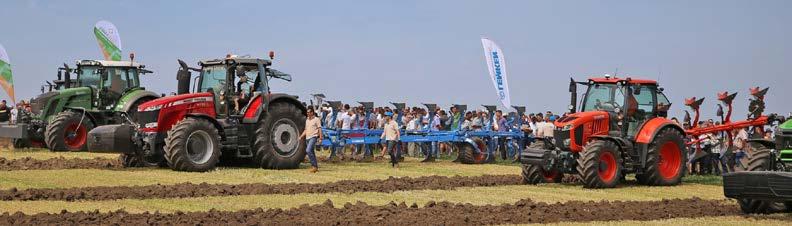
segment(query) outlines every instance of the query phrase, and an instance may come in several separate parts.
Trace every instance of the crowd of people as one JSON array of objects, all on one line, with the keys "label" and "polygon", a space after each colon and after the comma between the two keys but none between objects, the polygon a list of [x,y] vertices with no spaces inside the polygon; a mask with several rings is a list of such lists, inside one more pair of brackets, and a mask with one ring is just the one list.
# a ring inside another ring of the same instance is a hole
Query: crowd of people
[{"label": "crowd of people", "polygon": [[0,100],[0,123],[8,123],[15,124],[19,119],[24,118],[25,115],[29,115],[31,112],[31,107],[27,102],[23,100],[15,106],[9,106],[6,100]]},{"label": "crowd of people", "polygon": [[[507,148],[507,145],[520,145],[524,147],[529,145],[538,137],[552,137],[555,128],[552,122],[561,117],[550,112],[525,114],[518,117],[514,115],[505,115],[500,109],[493,112],[483,109],[463,113],[454,106],[447,109],[435,109],[432,115],[427,108],[415,107],[407,107],[403,109],[396,109],[389,107],[376,107],[367,116],[366,109],[362,106],[353,107],[345,103],[336,113],[329,105],[317,106],[310,106],[309,117],[306,126],[311,128],[311,134],[303,134],[310,147],[315,145],[317,141],[310,141],[311,136],[318,139],[321,135],[313,130],[317,120],[324,120],[320,123],[321,128],[348,130],[376,129],[383,130],[381,145],[345,144],[341,147],[336,148],[324,147],[324,150],[330,152],[328,161],[338,161],[348,159],[363,161],[368,161],[389,156],[393,167],[398,167],[399,160],[406,156],[423,158],[422,162],[432,162],[443,156],[450,156],[456,151],[454,146],[446,142],[400,143],[401,131],[407,133],[431,131],[477,131],[488,130],[502,132],[524,132],[523,140],[514,140],[510,138],[494,138],[486,142],[493,142],[497,148],[490,153],[490,161],[494,161],[495,152],[500,153],[501,159],[517,161],[519,154],[515,151],[523,149]],[[309,148],[308,158],[312,165],[311,171],[316,172],[317,168],[314,147]],[[359,137],[365,134],[353,132],[345,136],[352,137]],[[513,120],[522,120],[518,124]],[[320,112],[313,112],[316,108]]]},{"label": "crowd of people", "polygon": [[[688,173],[694,175],[720,175],[727,172],[732,172],[737,168],[743,168],[742,158],[753,149],[748,144],[748,139],[761,139],[772,140],[774,134],[772,129],[761,127],[752,127],[750,128],[740,128],[727,132],[716,132],[704,134],[697,137],[688,136],[687,140],[690,144],[688,148],[689,152]],[[703,121],[699,121],[696,126],[700,128],[707,128],[721,125],[721,122],[717,122],[712,119]],[[691,129],[692,127],[688,122],[679,124],[686,129]],[[672,118],[673,122],[680,123],[678,119]],[[731,143],[729,141],[729,136],[733,137]]]}]

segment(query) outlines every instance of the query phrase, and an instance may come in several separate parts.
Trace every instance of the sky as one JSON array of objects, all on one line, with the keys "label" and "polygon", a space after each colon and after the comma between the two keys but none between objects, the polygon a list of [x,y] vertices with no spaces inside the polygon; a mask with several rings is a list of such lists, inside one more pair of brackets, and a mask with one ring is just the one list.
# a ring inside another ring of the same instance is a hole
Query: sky
[{"label": "sky", "polygon": [[272,82],[272,91],[295,94],[307,102],[309,94],[324,93],[329,99],[347,102],[372,101],[379,105],[395,102],[407,102],[410,107],[422,103],[436,103],[446,107],[453,103],[468,104],[469,108],[498,103],[496,92],[488,74],[480,37],[489,37],[503,48],[513,105],[522,105],[532,112],[551,110],[562,113],[569,103],[568,82],[570,77],[581,80],[606,74],[658,80],[673,104],[670,115],[682,117],[685,97],[706,97],[701,113],[706,118],[714,118],[717,91],[739,92],[734,105],[734,119],[746,118],[749,86],[771,87],[766,99],[769,112],[785,114],[792,111],[792,104],[785,99],[792,96],[792,52],[791,1],[587,1],[442,1],[438,0],[360,1],[130,1],[59,1],[30,0],[3,2],[0,14],[5,21],[0,32],[0,42],[7,50],[12,62],[17,97],[26,99],[38,95],[43,81],[56,79],[57,66],[81,59],[101,59],[102,55],[91,29],[98,20],[108,20],[116,25],[121,36],[124,55],[134,51],[137,60],[156,73],[144,75],[142,85],[160,94],[176,91],[177,58],[195,65],[198,60],[220,58],[229,53],[265,58],[268,51],[276,51],[273,68],[293,75],[293,82]]}]

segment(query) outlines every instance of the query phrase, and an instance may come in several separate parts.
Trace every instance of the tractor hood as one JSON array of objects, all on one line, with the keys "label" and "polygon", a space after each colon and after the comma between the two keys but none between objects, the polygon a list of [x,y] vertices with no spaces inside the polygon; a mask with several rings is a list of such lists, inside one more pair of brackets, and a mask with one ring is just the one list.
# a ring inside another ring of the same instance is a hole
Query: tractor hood
[{"label": "tractor hood", "polygon": [[194,93],[163,97],[141,104],[138,108],[138,111],[153,111],[158,110],[166,106],[172,106],[185,103],[190,103],[200,101],[206,101],[206,98],[212,99],[213,95],[207,91],[202,93]]},{"label": "tractor hood", "polygon": [[592,121],[601,119],[605,119],[609,117],[609,113],[604,111],[589,111],[587,112],[579,112],[568,115],[561,118],[554,122],[555,127],[562,130],[569,130],[573,129],[578,125],[582,125]]}]

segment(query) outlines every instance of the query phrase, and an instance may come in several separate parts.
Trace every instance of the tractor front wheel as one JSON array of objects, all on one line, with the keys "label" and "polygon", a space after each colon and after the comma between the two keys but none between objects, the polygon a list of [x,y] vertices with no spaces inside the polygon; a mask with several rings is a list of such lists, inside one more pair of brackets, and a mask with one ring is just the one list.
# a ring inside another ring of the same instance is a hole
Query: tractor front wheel
[{"label": "tractor front wheel", "polygon": [[[785,211],[789,211],[788,206],[783,202],[776,202],[767,200],[745,199],[738,199],[738,202],[743,212],[751,214],[763,214],[776,213]],[[769,149],[761,145],[752,145],[753,151],[747,155],[747,166],[744,171],[770,171],[772,166],[773,156]]]},{"label": "tractor front wheel", "polygon": [[258,124],[255,133],[255,141],[253,145],[253,150],[255,151],[254,160],[260,167],[268,169],[293,169],[298,168],[301,162],[305,159],[306,153],[306,146],[305,142],[300,142],[299,137],[305,126],[306,116],[293,104],[282,102],[277,102],[270,105],[270,110],[262,120]]},{"label": "tractor front wheel", "polygon": [[173,170],[179,171],[202,172],[213,170],[218,162],[221,154],[220,145],[220,136],[218,130],[212,123],[205,119],[193,118],[185,118],[174,126],[167,134],[165,141],[165,158]]},{"label": "tractor front wheel", "polygon": [[611,188],[615,187],[619,184],[622,172],[622,160],[619,149],[615,143],[607,140],[593,140],[586,145],[578,160],[577,170],[579,174],[580,179],[583,183],[585,188]]},{"label": "tractor front wheel", "polygon": [[650,145],[647,152],[646,166],[643,171],[645,173],[635,176],[639,183],[656,186],[665,186],[676,185],[680,183],[684,174],[688,156],[683,135],[678,131],[670,127],[659,132]]},{"label": "tractor front wheel", "polygon": [[65,111],[56,115],[50,124],[46,128],[45,137],[45,141],[50,150],[55,151],[83,151],[87,150],[87,145],[88,131],[94,128],[93,122],[81,112],[71,111]]}]

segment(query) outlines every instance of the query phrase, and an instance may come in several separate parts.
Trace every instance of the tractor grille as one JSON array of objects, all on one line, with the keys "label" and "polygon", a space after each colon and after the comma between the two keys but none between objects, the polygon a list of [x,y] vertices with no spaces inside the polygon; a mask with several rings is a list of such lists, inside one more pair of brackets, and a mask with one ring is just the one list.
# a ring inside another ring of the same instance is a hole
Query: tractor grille
[{"label": "tractor grille", "polygon": [[570,138],[570,131],[563,131],[559,128],[557,128],[554,132],[555,143],[556,147],[557,147],[563,150],[569,150],[570,147],[564,145],[564,140]]},{"label": "tractor grille", "polygon": [[146,111],[138,112],[136,115],[136,119],[135,119],[139,124],[144,125],[147,123],[157,122],[158,117],[160,112],[160,110],[156,110],[154,111]]}]

